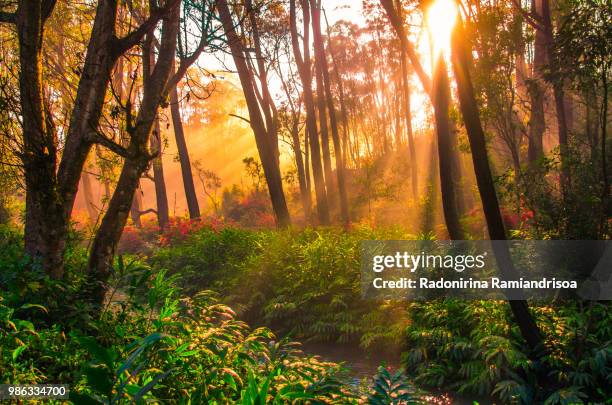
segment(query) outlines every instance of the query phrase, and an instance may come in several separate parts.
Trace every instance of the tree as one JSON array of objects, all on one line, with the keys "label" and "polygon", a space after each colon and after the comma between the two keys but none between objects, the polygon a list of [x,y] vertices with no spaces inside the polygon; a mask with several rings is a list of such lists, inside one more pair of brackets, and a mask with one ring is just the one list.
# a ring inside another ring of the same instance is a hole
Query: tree
[{"label": "tree", "polygon": [[[458,92],[460,108],[468,135],[471,149],[474,168],[490,239],[494,241],[503,241],[507,239],[489,163],[484,132],[481,123],[470,74],[471,58],[471,51],[465,46],[463,24],[459,18],[451,36],[452,64]],[[523,337],[535,355],[543,348],[543,340],[539,329],[529,310],[527,302],[523,300],[509,300],[510,306]],[[516,272],[512,263],[508,246],[503,243],[494,243],[493,247],[498,264],[504,278],[511,279],[516,278]]]},{"label": "tree", "polygon": [[399,10],[402,4],[395,4],[395,0],[380,0],[394,29],[399,37],[404,53],[408,55],[425,91],[429,96],[433,106],[437,140],[439,169],[444,216],[448,232],[451,239],[456,240],[464,239],[459,217],[453,170],[453,161],[458,159],[455,155],[457,150],[452,143],[450,119],[449,115],[450,93],[450,85],[443,55],[439,53],[435,58],[434,75],[433,80],[429,78],[423,69],[413,46],[409,40]]},{"label": "tree", "polygon": [[294,56],[302,83],[304,102],[306,109],[306,130],[308,135],[310,148],[310,158],[312,165],[313,175],[315,187],[315,194],[317,202],[317,210],[319,222],[323,225],[328,225],[330,222],[328,202],[322,163],[321,158],[321,151],[318,137],[314,101],[312,90],[312,80],[310,62],[309,37],[310,13],[309,11],[308,0],[302,0],[301,4],[303,13],[304,26],[303,41],[303,57],[300,49],[297,25],[296,5],[295,0],[290,0],[290,24],[292,45]]},{"label": "tree", "polygon": [[155,156],[152,162],[153,180],[155,188],[156,204],[156,212],[158,220],[158,224],[161,230],[165,229],[169,222],[169,208],[166,185],[164,173],[162,156],[163,152],[163,145],[160,126],[159,123],[159,117],[156,117],[150,141],[150,149]]},{"label": "tree", "polygon": [[[294,154],[302,205],[306,221],[311,221],[311,216],[312,205],[311,192],[309,182],[308,159],[303,154],[300,136],[300,128],[301,126],[303,98],[298,92],[296,78],[289,62],[285,73],[285,71],[278,62],[280,58],[277,58],[277,62],[273,65],[277,75],[280,79],[286,99],[286,104],[279,110],[279,122],[289,134],[291,139],[291,144]],[[290,52],[285,52],[290,62],[291,61]],[[305,147],[307,153],[308,145],[305,141]]]},{"label": "tree", "polygon": [[247,5],[247,11],[251,17],[251,27],[253,34],[253,43],[257,57],[259,83],[262,89],[261,98],[257,96],[258,89],[253,72],[248,63],[249,59],[245,52],[245,46],[236,31],[227,1],[221,0],[218,4],[219,14],[243,90],[249,113],[249,122],[254,133],[258,150],[263,167],[270,196],[278,227],[286,227],[290,225],[291,221],[283,189],[278,158],[278,141],[277,124],[275,116],[275,108],[267,86],[266,71],[261,54],[261,46],[259,42],[259,34],[253,8]]},{"label": "tree", "polygon": [[196,193],[194,183],[189,154],[187,147],[180,110],[180,103],[176,86],[170,92],[170,108],[174,132],[179,158],[184,189],[188,207],[189,215],[192,220],[200,217],[200,211]]},{"label": "tree", "polygon": [[219,198],[218,200],[217,192],[221,187],[222,184],[221,179],[214,171],[205,169],[200,161],[194,161],[194,167],[203,189],[206,196],[212,205],[214,214],[219,215],[220,209]]},{"label": "tree", "polygon": [[326,107],[329,114],[329,118],[335,155],[337,180],[340,199],[340,211],[343,224],[347,227],[350,221],[347,194],[345,180],[345,171],[343,153],[340,142],[340,138],[333,98],[331,90],[331,82],[325,49],[321,31],[321,7],[320,0],[317,5],[316,0],[310,0],[312,12],[312,21],[317,70],[320,71],[323,82],[323,87],[325,98],[326,106],[319,106],[319,108]]},{"label": "tree", "polygon": [[[114,254],[131,208],[133,196],[139,185],[139,181],[159,152],[150,150],[151,135],[158,116],[160,106],[166,103],[169,93],[183,77],[189,68],[197,59],[208,43],[215,27],[201,26],[201,30],[195,34],[198,38],[196,48],[189,57],[182,58],[175,70],[175,60],[177,44],[177,37],[180,31],[180,2],[168,3],[162,16],[161,36],[159,40],[153,31],[146,32],[145,46],[143,46],[143,72],[142,95],[137,113],[133,116],[131,101],[126,109],[125,130],[129,136],[129,142],[126,148],[108,141],[105,145],[121,156],[124,160],[115,190],[109,202],[108,207],[92,243],[88,262],[89,284],[92,290],[91,297],[93,303],[99,305],[104,301],[108,279],[112,273]],[[211,12],[213,5],[203,0],[199,5],[198,11],[203,18]],[[153,43],[158,44],[157,59],[146,53],[151,51]]]},{"label": "tree", "polygon": [[456,186],[454,176],[455,171],[453,165],[456,158],[451,136],[451,125],[449,116],[450,94],[450,83],[444,56],[440,53],[434,68],[432,96],[434,111],[437,140],[439,171],[441,190],[443,211],[446,225],[450,238],[454,240],[464,240],[464,235],[459,220],[459,214],[457,204]]},{"label": "tree", "polygon": [[53,278],[63,277],[64,251],[68,234],[69,221],[78,187],[80,176],[91,147],[98,143],[115,150],[121,149],[97,130],[112,69],[120,56],[139,42],[145,34],[151,31],[162,17],[178,4],[178,0],[169,0],[161,8],[155,4],[146,20],[134,30],[119,39],[116,34],[117,2],[110,0],[100,1],[97,6],[93,27],[79,81],[61,156],[58,155],[57,135],[54,129],[54,122],[42,92],[42,51],[45,25],[56,4],[56,0],[43,0],[25,1],[21,0],[14,12],[3,11],[0,15],[0,22],[13,24],[18,36],[20,65],[19,73],[22,125],[24,144],[21,153],[26,185],[25,245],[27,253],[32,257],[40,257],[44,269]]},{"label": "tree", "polygon": [[[150,141],[150,137],[157,118],[159,106],[180,77],[172,76],[177,36],[179,29],[179,4],[175,4],[162,19],[162,31],[158,55],[154,65],[146,52],[152,48],[144,45],[143,71],[151,73],[143,75],[143,94],[139,109],[133,124],[128,119],[127,130],[130,136],[130,143],[123,152],[124,162],[116,187],[92,244],[88,265],[89,275],[93,302],[100,305],[103,301],[107,288],[106,284],[112,271],[115,250],[129,214],[133,196],[137,188],[141,177],[157,154],[149,151],[147,147]],[[146,42],[153,40],[152,33],[148,33]]]}]

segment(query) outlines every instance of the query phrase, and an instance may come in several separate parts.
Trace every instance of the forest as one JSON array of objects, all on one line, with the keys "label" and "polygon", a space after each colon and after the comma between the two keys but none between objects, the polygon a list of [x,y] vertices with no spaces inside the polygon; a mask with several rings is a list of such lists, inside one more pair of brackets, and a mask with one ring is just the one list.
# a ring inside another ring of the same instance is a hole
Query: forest
[{"label": "forest", "polygon": [[593,300],[558,294],[546,299],[507,295],[494,299],[439,296],[416,300],[367,297],[362,288],[363,248],[365,241],[472,242],[492,241],[494,259],[503,277],[516,273],[509,246],[529,242],[594,241],[606,250],[581,250],[565,274],[581,276],[612,257],[612,139],[609,128],[609,90],[612,79],[612,5],[607,0],[0,0],[0,400],[29,401],[6,387],[63,383],[69,392],[62,397],[36,399],[52,403],[99,404],[612,404],[612,293]]}]

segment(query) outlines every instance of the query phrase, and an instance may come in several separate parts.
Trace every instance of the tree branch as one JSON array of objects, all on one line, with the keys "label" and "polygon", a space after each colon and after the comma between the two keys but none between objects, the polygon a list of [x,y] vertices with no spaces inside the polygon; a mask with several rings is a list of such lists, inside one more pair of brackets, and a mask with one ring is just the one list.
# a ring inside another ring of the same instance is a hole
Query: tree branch
[{"label": "tree branch", "polygon": [[90,140],[94,143],[99,144],[105,147],[120,156],[124,158],[130,158],[130,154],[126,148],[98,133],[92,133],[90,136]]},{"label": "tree branch", "polygon": [[177,69],[175,73],[169,80],[166,87],[166,93],[169,93],[178,83],[183,77],[187,71],[188,68],[196,61],[207,45],[208,41],[205,34],[202,32],[202,37],[198,45],[198,46],[190,56],[181,60]]},{"label": "tree branch", "polygon": [[159,20],[163,18],[168,11],[179,5],[181,0],[168,0],[167,4],[163,7],[157,8],[151,11],[149,18],[142,23],[138,28],[125,36],[125,37],[117,39],[117,44],[116,51],[118,54],[122,54],[140,42],[145,35],[153,30],[159,21]]},{"label": "tree branch", "polygon": [[399,12],[395,7],[393,0],[380,0],[381,3],[386,12],[388,18],[395,30],[397,35],[409,58],[414,70],[418,77],[426,93],[431,97],[432,88],[431,79],[424,70],[421,64],[413,44],[408,38],[407,33],[404,26],[404,22]]},{"label": "tree branch", "polygon": [[43,23],[49,18],[57,2],[57,0],[47,0],[42,2],[42,17]]},{"label": "tree branch", "polygon": [[511,0],[514,6],[520,13],[525,19],[527,23],[535,29],[540,31],[544,31],[543,22],[540,16],[532,12],[529,12],[523,9],[520,3],[516,0]]},{"label": "tree branch", "polygon": [[153,213],[157,214],[157,210],[153,208],[150,208],[142,211],[138,211],[138,214],[141,216],[149,213]]},{"label": "tree branch", "polygon": [[252,123],[246,118],[235,114],[231,114],[232,113],[228,114],[228,115],[242,120],[248,123],[248,124]]}]

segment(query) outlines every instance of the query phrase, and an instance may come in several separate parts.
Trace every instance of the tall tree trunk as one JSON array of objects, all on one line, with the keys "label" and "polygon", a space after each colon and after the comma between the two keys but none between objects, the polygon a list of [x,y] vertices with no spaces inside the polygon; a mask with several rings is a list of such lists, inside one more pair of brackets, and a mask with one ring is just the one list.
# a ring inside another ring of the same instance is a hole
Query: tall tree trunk
[{"label": "tall tree trunk", "polygon": [[348,116],[345,99],[344,88],[340,75],[339,69],[331,45],[331,32],[325,11],[323,9],[323,14],[325,19],[328,43],[329,55],[330,55],[333,67],[334,79],[337,84],[340,107],[340,114],[342,121],[342,148],[341,146],[344,169],[346,169],[346,163],[348,154],[349,128]]},{"label": "tall tree trunk", "polygon": [[[469,69],[472,64],[470,51],[465,45],[464,40],[465,36],[462,22],[458,21],[451,38],[452,64],[458,91],[460,108],[466,128],[470,144],[474,168],[490,239],[500,241],[506,240],[506,235],[489,163],[484,132],[481,123]],[[536,353],[543,348],[543,340],[539,329],[529,310],[527,302],[523,300],[511,300],[509,304],[522,335],[532,351]],[[516,278],[516,271],[513,265],[508,246],[504,244],[493,244],[495,256],[503,276],[508,279]]]},{"label": "tall tree trunk", "polygon": [[22,158],[24,167],[26,191],[25,240],[25,251],[33,258],[40,258],[44,269],[52,278],[61,278],[63,274],[63,253],[67,235],[68,219],[65,214],[63,202],[60,196],[56,193],[57,185],[56,169],[57,165],[56,154],[56,139],[46,113],[42,87],[42,71],[41,50],[43,39],[43,31],[47,12],[45,6],[46,1],[37,0],[29,1],[21,0],[19,4],[15,20],[19,42],[20,73],[19,78],[23,140],[25,152]]},{"label": "tall tree trunk", "polygon": [[107,289],[107,283],[112,273],[115,251],[132,206],[133,195],[138,186],[140,178],[149,165],[149,159],[144,156],[138,159],[126,159],[122,168],[121,173],[114,192],[109,203],[108,207],[94,238],[88,263],[91,293],[91,301],[100,306],[104,301]]},{"label": "tall tree trunk", "polygon": [[[567,160],[568,158],[568,141],[569,133],[566,112],[566,108],[565,93],[563,85],[563,80],[558,80],[553,83],[553,92],[555,103],[558,132],[558,139],[560,152],[561,170],[560,186],[562,194],[565,198],[569,186],[570,176],[570,171]],[[549,0],[538,0],[541,4],[541,10],[537,10],[541,17],[543,33],[545,39],[547,58],[549,64],[553,63],[553,55],[554,37]]]},{"label": "tall tree trunk", "polygon": [[299,115],[296,116],[292,125],[291,132],[294,153],[295,157],[300,193],[301,200],[305,218],[307,223],[310,222],[311,216],[311,198],[307,183],[306,172],[303,159],[299,131]]},{"label": "tall tree trunk", "polygon": [[[534,53],[531,79],[529,80],[528,89],[530,96],[530,107],[531,109],[529,123],[528,160],[531,165],[544,155],[543,147],[543,138],[545,127],[544,92],[542,75],[546,64],[546,36],[542,30],[536,29],[535,36]],[[532,12],[541,15],[541,4],[542,0],[532,0]]]},{"label": "tall tree trunk", "polygon": [[290,24],[292,47],[303,88],[304,103],[306,108],[306,131],[309,139],[310,153],[315,189],[315,194],[317,202],[317,211],[319,223],[327,226],[330,222],[329,209],[321,156],[321,151],[317,132],[316,115],[312,90],[312,81],[310,65],[309,36],[310,14],[308,4],[308,0],[301,0],[302,5],[304,22],[304,33],[303,37],[304,49],[304,58],[302,59],[299,43],[299,36],[297,31],[296,18],[296,9],[295,0],[290,0]]},{"label": "tall tree trunk", "polygon": [[[115,96],[121,104],[126,96],[125,91],[125,86],[124,63],[123,59],[119,59],[116,65],[112,78],[112,89]],[[142,198],[142,191],[139,180],[139,184],[133,198],[130,213],[130,217],[134,226],[138,228],[142,227],[141,217],[143,209]],[[125,103],[131,107],[129,112],[131,115],[131,109],[134,104],[135,91],[131,91]],[[128,147],[128,140],[122,137],[122,147]],[[128,72],[131,72],[132,68],[132,63],[128,61]],[[110,198],[110,193],[107,189],[107,198]]]},{"label": "tall tree trunk", "polygon": [[256,83],[253,82],[253,76],[247,64],[242,42],[235,30],[229,8],[226,0],[222,0],[218,2],[219,13],[242,86],[249,114],[251,127],[254,133],[257,147],[262,164],[275,216],[279,227],[288,227],[291,223],[290,217],[285,198],[277,155],[276,125],[272,123],[273,127],[266,128],[266,122],[262,116],[262,111],[255,92]]},{"label": "tall tree trunk", "polygon": [[132,204],[130,208],[130,217],[135,227],[140,228],[142,227],[142,223],[141,218],[143,210],[142,197],[142,189],[140,185],[140,179],[137,186],[137,187],[132,200]]},{"label": "tall tree trunk", "polygon": [[443,56],[440,52],[434,69],[433,86],[433,101],[438,149],[438,157],[443,210],[445,221],[450,238],[454,240],[464,240],[464,235],[459,220],[459,215],[457,209],[455,184],[453,170],[454,155],[453,146],[451,142],[451,131],[449,115],[450,93],[450,85],[445,61]]},{"label": "tall tree trunk", "polygon": [[158,116],[155,121],[151,138],[151,152],[157,156],[153,160],[152,165],[156,199],[156,211],[158,220],[158,224],[161,230],[164,230],[167,226],[169,222],[169,207],[164,172],[163,168],[162,151],[163,153],[161,134]]},{"label": "tall tree trunk", "polygon": [[317,0],[310,0],[313,13],[313,19],[312,19],[314,43],[317,56],[316,60],[323,77],[326,106],[329,114],[329,118],[335,155],[337,180],[340,199],[340,210],[342,222],[346,228],[350,221],[345,179],[345,172],[344,159],[341,144],[333,98],[331,90],[331,82],[324,44],[321,32],[321,13],[320,4],[315,4]]},{"label": "tall tree trunk", "polygon": [[411,181],[413,197],[416,201],[418,197],[418,167],[415,144],[413,133],[411,107],[411,97],[409,84],[408,63],[405,47],[401,46],[401,81],[404,104],[404,112],[410,160],[410,165]]},{"label": "tall tree trunk", "polygon": [[439,179],[439,170],[438,158],[436,153],[437,149],[436,142],[432,138],[429,150],[429,164],[427,170],[426,187],[424,193],[424,202],[421,214],[422,221],[420,231],[425,234],[433,232],[436,222],[436,214],[438,195],[437,179]]},{"label": "tall tree trunk", "polygon": [[601,77],[602,81],[603,93],[601,111],[601,158],[603,182],[602,199],[602,205],[604,209],[604,214],[602,218],[600,233],[602,236],[607,234],[609,225],[608,217],[612,207],[610,206],[612,202],[610,198],[611,190],[607,164],[607,154],[606,147],[609,137],[607,132],[608,116],[608,69],[602,69]]},{"label": "tall tree trunk", "polygon": [[181,116],[177,89],[176,86],[171,90],[170,97],[170,107],[174,132],[176,141],[184,188],[188,207],[189,214],[191,219],[195,219],[200,217],[200,211],[197,196],[195,189],[190,159],[185,137]]},{"label": "tall tree trunk", "polygon": [[454,187],[456,207],[459,217],[465,214],[467,210],[466,195],[466,191],[464,181],[462,160],[459,148],[458,133],[457,122],[451,118],[450,127],[450,139],[452,163],[452,171]]},{"label": "tall tree trunk", "polygon": [[[180,3],[175,3],[163,18],[162,33],[157,61],[154,69],[150,69],[151,75],[144,75],[143,96],[134,126],[130,130],[130,143],[128,147],[130,154],[126,156],[115,191],[93,241],[88,266],[90,281],[92,288],[91,297],[93,302],[99,306],[103,303],[107,289],[107,283],[112,271],[116,247],[121,235],[129,214],[134,194],[138,186],[141,177],[154,156],[147,151],[147,146],[150,141],[150,137],[160,105],[165,98],[168,91],[167,84],[172,72],[176,48],[176,39],[179,27]],[[148,57],[144,56],[143,61],[146,65]],[[149,38],[145,41],[149,42],[153,39]]]},{"label": "tall tree trunk", "polygon": [[319,65],[318,56],[315,56],[315,70],[317,94],[316,94],[318,117],[319,115],[319,124],[323,164],[325,176],[325,182],[327,189],[327,195],[329,207],[333,210],[336,204],[336,185],[333,178],[333,173],[331,161],[327,116],[324,90],[322,72]]},{"label": "tall tree trunk", "polygon": [[306,182],[306,187],[308,194],[309,199],[311,199],[312,191],[312,184],[310,169],[310,154],[309,139],[308,135],[305,130],[304,137],[304,166]]}]

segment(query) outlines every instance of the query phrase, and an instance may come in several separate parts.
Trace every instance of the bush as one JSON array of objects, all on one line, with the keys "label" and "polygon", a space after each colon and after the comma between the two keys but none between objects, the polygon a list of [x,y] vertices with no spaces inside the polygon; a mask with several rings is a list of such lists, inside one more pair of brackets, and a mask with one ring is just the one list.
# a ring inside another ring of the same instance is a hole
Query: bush
[{"label": "bush", "polygon": [[366,301],[361,296],[359,256],[360,241],[365,239],[406,237],[401,230],[373,231],[367,228],[359,228],[348,234],[338,230],[329,229],[296,231],[253,231],[225,228],[217,232],[207,229],[198,231],[182,242],[174,244],[155,253],[151,260],[155,268],[169,268],[171,274],[181,274],[186,290],[192,292],[208,287],[219,292],[229,304],[237,310],[240,316],[251,323],[268,326],[282,334],[304,339],[345,343],[357,343],[371,349],[393,345],[399,348],[402,341],[405,313],[401,305]]},{"label": "bush", "polygon": [[[534,307],[534,312],[553,352],[545,357],[544,364],[534,363],[527,355],[528,351],[509,312],[507,304],[503,302],[481,301],[466,302],[450,300],[409,304],[410,322],[407,332],[407,351],[404,356],[404,363],[407,371],[419,383],[427,387],[442,387],[470,395],[495,396],[505,403],[544,403],[548,404],[567,403],[582,403],[586,399],[595,402],[604,401],[612,397],[612,392],[609,387],[612,364],[612,315],[608,304],[594,304],[588,309],[582,309],[573,302],[554,307],[546,306]],[[538,387],[534,375],[544,369],[549,371],[550,387]]]},{"label": "bush", "polygon": [[194,293],[204,289],[212,289],[222,292],[226,291],[230,283],[237,279],[238,275],[242,270],[242,266],[247,257],[259,250],[258,242],[261,238],[260,234],[250,231],[229,227],[218,229],[205,227],[197,231],[186,235],[184,239],[155,251],[150,261],[153,266],[158,269],[167,269],[171,275],[180,274],[181,278],[181,284],[187,293]]},{"label": "bush", "polygon": [[[149,267],[135,260],[125,263],[120,259],[108,302],[97,319],[90,318],[88,324],[68,325],[55,322],[44,305],[34,304],[10,305],[4,297],[19,295],[3,286],[0,290],[0,382],[13,384],[64,383],[71,386],[71,400],[75,403],[138,403],[145,402],[198,403],[229,403],[258,404],[270,402],[285,403],[293,400],[333,403],[353,403],[356,397],[351,388],[344,383],[344,370],[338,365],[303,355],[295,343],[278,339],[266,328],[252,329],[237,319],[230,308],[217,302],[212,292],[201,292],[189,298],[180,298],[180,292],[175,284],[177,277],[167,276],[164,271],[153,273]],[[59,281],[56,286],[68,290],[72,288]]]}]

